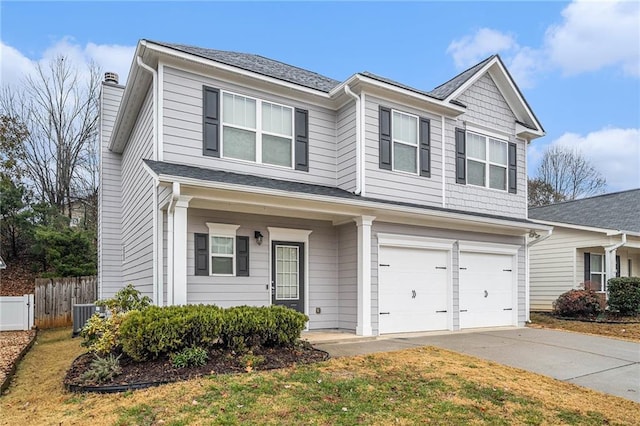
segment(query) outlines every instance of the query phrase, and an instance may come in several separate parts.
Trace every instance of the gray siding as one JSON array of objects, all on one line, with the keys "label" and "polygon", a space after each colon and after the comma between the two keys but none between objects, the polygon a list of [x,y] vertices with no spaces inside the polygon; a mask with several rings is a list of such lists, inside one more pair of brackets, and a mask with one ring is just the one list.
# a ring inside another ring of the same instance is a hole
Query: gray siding
[{"label": "gray siding", "polygon": [[339,254],[338,262],[339,280],[339,309],[338,328],[354,331],[355,332],[357,324],[357,229],[354,223],[343,225],[337,228],[339,244],[338,252]]},{"label": "gray siding", "polygon": [[[526,168],[526,143],[515,138],[515,117],[490,76],[487,73],[457,99],[468,106],[466,112],[456,120],[446,119],[446,144],[447,148],[446,157],[446,207],[455,209],[520,218],[525,218],[527,213],[526,186],[527,181]],[[461,185],[456,183],[455,176],[455,142],[454,135],[455,127],[464,128],[466,119],[474,124],[486,126],[512,135],[508,140],[517,144],[517,194],[470,185]]]},{"label": "gray siding", "polygon": [[[164,161],[187,164],[260,176],[332,186],[336,186],[336,115],[334,111],[298,101],[292,98],[284,98],[244,86],[237,85],[166,66],[164,70],[163,103],[163,149]],[[309,110],[309,171],[305,172],[279,167],[231,159],[209,157],[202,154],[202,95],[203,85],[209,86],[268,101],[280,103],[291,107]]]},{"label": "gray siding", "polygon": [[[366,196],[376,198],[421,204],[442,207],[442,168],[441,117],[432,113],[381,99],[375,97],[371,95],[365,95],[366,103],[365,149],[366,175],[365,184]],[[431,178],[426,178],[419,175],[380,169],[379,164],[379,105],[395,109],[399,111],[431,119]]]},{"label": "gray siding", "polygon": [[[337,328],[339,315],[338,254],[338,240],[335,229],[330,222],[305,220],[290,218],[244,214],[198,209],[189,209],[188,215],[187,272],[188,290],[188,303],[194,304],[198,303],[213,304],[225,307],[240,305],[270,305],[271,297],[269,289],[270,278],[269,239],[268,226],[312,230],[307,248],[309,256],[308,284],[309,294],[309,329]],[[194,233],[208,233],[206,222],[234,224],[240,225],[236,235],[250,237],[250,277],[230,277],[194,276]],[[265,237],[263,244],[258,246],[253,237],[253,232],[259,230]],[[321,314],[315,314],[316,308],[321,308]]]},{"label": "gray siding", "polygon": [[355,101],[346,105],[338,111],[337,118],[337,187],[351,192],[355,191],[356,181],[356,120]]},{"label": "gray siding", "polygon": [[122,235],[125,256],[122,265],[122,276],[123,284],[133,283],[143,294],[152,297],[153,289],[153,215],[157,213],[154,208],[153,191],[153,180],[144,168],[142,163],[142,159],[152,159],[153,151],[153,106],[151,89],[147,94],[128,142],[122,155],[122,180],[128,184],[122,186]]},{"label": "gray siding", "polygon": [[[382,233],[448,239],[452,240],[475,241],[481,242],[520,245],[517,256],[518,278],[517,290],[518,298],[518,325],[523,326],[526,320],[525,303],[526,286],[525,281],[525,269],[524,242],[522,237],[514,237],[492,234],[475,233],[443,229],[431,228],[379,222],[374,222],[372,230],[372,326],[374,334],[379,334],[378,319],[379,315],[378,310],[378,243],[377,234]],[[453,253],[452,275],[453,285],[453,306],[454,310],[453,323],[454,330],[459,329],[459,284],[459,261],[459,251],[456,243]]]},{"label": "gray siding", "polygon": [[120,86],[103,84],[100,102],[100,155],[98,241],[98,269],[99,297],[104,298],[113,295],[122,285],[121,269],[122,251],[121,228],[121,156],[108,150],[113,127],[124,89]]}]

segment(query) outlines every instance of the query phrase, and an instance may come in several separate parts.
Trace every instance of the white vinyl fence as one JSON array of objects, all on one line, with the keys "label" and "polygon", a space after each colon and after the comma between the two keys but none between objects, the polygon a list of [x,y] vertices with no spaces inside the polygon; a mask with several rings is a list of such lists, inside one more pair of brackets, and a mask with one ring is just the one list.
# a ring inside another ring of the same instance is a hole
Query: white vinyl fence
[{"label": "white vinyl fence", "polygon": [[31,329],[34,324],[34,294],[19,296],[4,296],[0,297],[0,331],[27,330]]}]

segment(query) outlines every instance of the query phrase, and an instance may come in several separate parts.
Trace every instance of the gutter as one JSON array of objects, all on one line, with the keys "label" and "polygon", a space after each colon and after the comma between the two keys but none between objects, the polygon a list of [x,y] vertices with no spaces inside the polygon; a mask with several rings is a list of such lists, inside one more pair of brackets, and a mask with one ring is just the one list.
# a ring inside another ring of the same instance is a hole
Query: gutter
[{"label": "gutter", "polygon": [[344,85],[344,92],[355,100],[356,116],[356,185],[354,193],[356,195],[364,195],[363,190],[362,158],[364,157],[362,153],[362,127],[361,110],[363,109],[361,103],[361,98],[352,91],[348,85]]}]

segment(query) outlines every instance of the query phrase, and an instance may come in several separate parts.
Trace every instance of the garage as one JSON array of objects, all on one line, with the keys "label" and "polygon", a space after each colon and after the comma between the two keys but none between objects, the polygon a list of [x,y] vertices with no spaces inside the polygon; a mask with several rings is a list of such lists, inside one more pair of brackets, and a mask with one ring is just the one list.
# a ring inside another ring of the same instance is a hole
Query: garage
[{"label": "garage", "polygon": [[380,334],[389,333],[439,330],[450,329],[449,321],[450,313],[448,291],[450,280],[450,251],[415,247],[380,246],[379,253],[379,329]]},{"label": "garage", "polygon": [[494,327],[516,325],[516,305],[515,298],[517,278],[515,253],[491,253],[476,251],[463,251],[461,246],[459,262],[460,271],[459,284],[460,328]]}]

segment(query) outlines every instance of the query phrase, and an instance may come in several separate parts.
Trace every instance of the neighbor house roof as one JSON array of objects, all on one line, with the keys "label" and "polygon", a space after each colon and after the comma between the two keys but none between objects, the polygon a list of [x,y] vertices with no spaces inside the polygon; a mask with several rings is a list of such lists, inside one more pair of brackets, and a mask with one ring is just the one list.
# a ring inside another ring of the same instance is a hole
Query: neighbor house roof
[{"label": "neighbor house roof", "polygon": [[341,82],[308,70],[303,69],[258,55],[238,52],[217,50],[186,45],[154,41],[148,40],[153,43],[170,48],[225,64],[267,76],[314,89],[324,92],[328,92],[332,89],[340,84]]},{"label": "neighbor house roof", "polygon": [[335,187],[312,184],[268,178],[251,175],[172,163],[149,160],[143,160],[152,172],[158,176],[193,179],[205,182],[214,182],[283,191],[294,193],[317,195],[333,198],[342,199],[358,200],[386,205],[394,205],[420,209],[427,211],[436,211],[501,220],[521,224],[537,225],[533,222],[524,219],[444,208],[428,206],[418,204],[386,200],[356,195],[348,191]]},{"label": "neighbor house roof", "polygon": [[625,191],[601,195],[593,197],[575,200],[529,209],[529,218],[537,220],[613,230],[635,232],[640,232],[640,189]]}]

